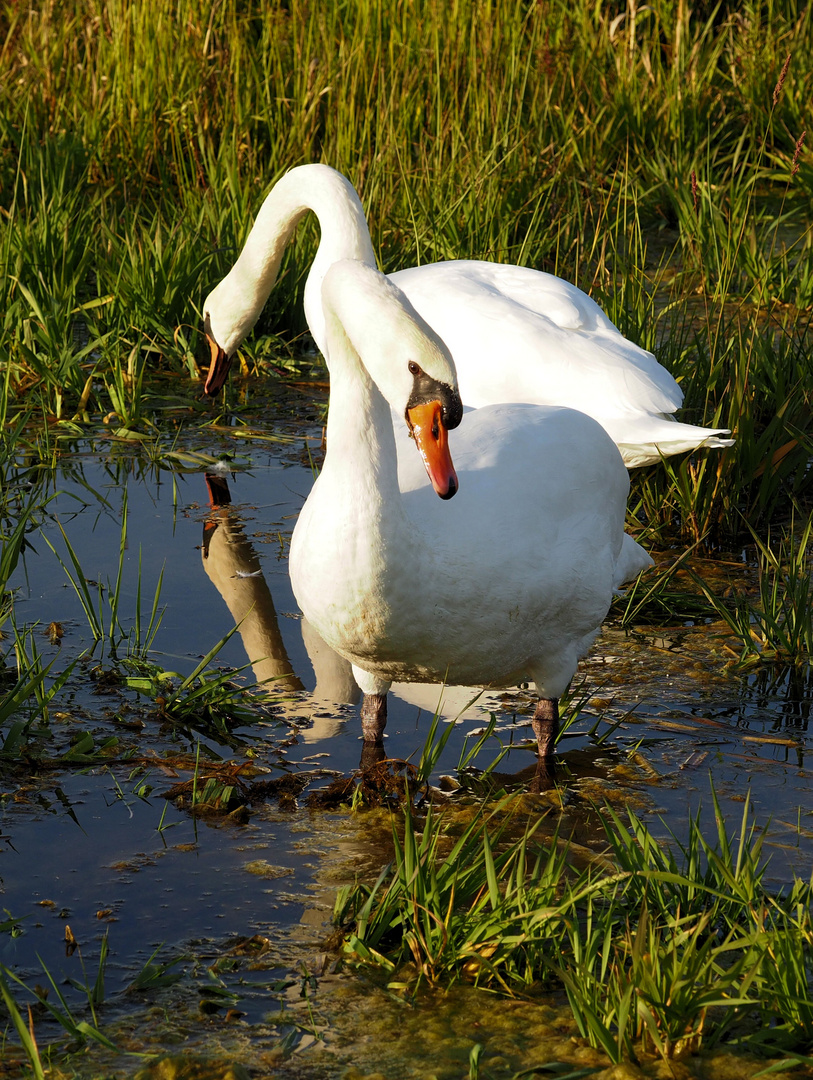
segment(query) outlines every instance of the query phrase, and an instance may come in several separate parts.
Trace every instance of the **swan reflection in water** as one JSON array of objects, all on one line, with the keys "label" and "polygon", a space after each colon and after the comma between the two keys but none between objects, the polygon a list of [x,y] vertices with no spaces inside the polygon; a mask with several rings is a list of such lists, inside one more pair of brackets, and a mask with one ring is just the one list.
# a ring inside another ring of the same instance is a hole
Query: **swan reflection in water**
[{"label": "swan reflection in water", "polygon": [[253,547],[244,534],[243,524],[232,508],[227,481],[221,475],[205,474],[211,510],[203,525],[202,560],[205,572],[225,602],[236,624],[257,682],[261,684],[273,679],[275,688],[287,691],[302,691],[304,686],[294,672],[281,635],[271,594],[262,572],[259,559]]},{"label": "swan reflection in water", "polygon": [[[299,733],[305,743],[318,743],[337,735],[351,716],[342,714],[342,707],[358,705],[362,694],[353,676],[351,664],[328,646],[305,618],[299,619],[304,646],[316,677],[313,691],[306,695],[304,683],[295,672],[280,631],[276,609],[256,551],[244,531],[244,523],[232,504],[226,477],[207,473],[205,477],[211,508],[203,524],[202,563],[205,572],[227,606],[236,626],[257,683],[293,696],[290,702],[292,718],[309,720]],[[433,716],[436,712],[445,720],[483,721],[484,715],[502,708],[503,693],[468,687],[397,682],[391,689],[391,694]],[[538,760],[516,776],[533,788],[551,782],[555,767],[552,761]],[[363,769],[386,757],[384,746],[363,747],[360,764]]]}]

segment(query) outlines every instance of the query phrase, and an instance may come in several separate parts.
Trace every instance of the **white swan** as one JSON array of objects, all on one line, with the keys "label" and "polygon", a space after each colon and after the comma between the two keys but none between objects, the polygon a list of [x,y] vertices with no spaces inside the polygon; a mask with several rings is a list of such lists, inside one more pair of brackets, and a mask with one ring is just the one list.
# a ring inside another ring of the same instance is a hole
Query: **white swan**
[{"label": "white swan", "polygon": [[[671,375],[646,351],[624,338],[591,298],[561,278],[523,267],[475,261],[451,261],[404,269],[389,276],[406,294],[415,309],[446,343],[457,364],[460,392],[466,407],[518,401],[567,406],[588,413],[601,423],[619,447],[628,468],[658,461],[663,456],[697,448],[729,446],[734,440],[719,438],[727,429],[709,429],[675,422],[671,414],[682,405],[683,393]],[[275,185],[263,204],[241,254],[230,273],[209,296],[204,307],[209,334],[224,350],[214,354],[206,384],[207,393],[216,394],[225,379],[230,358],[256,321],[272,289],[283,252],[296,225],[310,209],[317,214],[322,234],[305,290],[305,313],[312,335],[324,356],[327,350],[320,284],[332,262],[347,258],[376,265],[366,220],[356,191],[347,179],[326,165],[312,164],[292,169]]]},{"label": "white swan", "polygon": [[[341,261],[330,266],[322,287],[331,378],[326,455],[322,470],[301,512],[291,542],[289,566],[294,593],[304,615],[328,645],[352,662],[354,675],[363,692],[362,723],[365,742],[380,744],[386,717],[386,694],[393,680],[496,686],[532,679],[540,696],[533,723],[541,758],[551,755],[558,717],[556,703],[596,635],[617,587],[652,563],[647,554],[623,531],[628,475],[616,447],[595,420],[572,410],[519,403],[488,406],[462,414],[452,356],[395,285],[363,261]],[[391,408],[407,419],[419,450],[398,463]],[[459,426],[454,438],[460,483],[449,456],[447,430]]]}]

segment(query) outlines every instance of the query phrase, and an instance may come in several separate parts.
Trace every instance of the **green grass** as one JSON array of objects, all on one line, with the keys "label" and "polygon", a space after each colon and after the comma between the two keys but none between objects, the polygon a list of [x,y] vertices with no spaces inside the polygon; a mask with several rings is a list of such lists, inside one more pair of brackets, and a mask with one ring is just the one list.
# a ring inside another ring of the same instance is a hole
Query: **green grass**
[{"label": "green grass", "polygon": [[[342,950],[345,966],[383,971],[390,991],[418,1001],[420,984],[447,986],[462,979],[498,996],[519,996],[543,1004],[566,997],[572,1009],[574,1031],[613,1062],[681,1059],[718,1048],[774,1059],[771,1069],[811,1063],[807,1053],[813,1033],[813,935],[811,883],[797,878],[781,893],[766,887],[761,831],[754,825],[747,800],[738,826],[726,823],[712,791],[715,824],[709,833],[692,817],[685,841],[658,836],[631,812],[624,822],[610,807],[600,808],[606,839],[606,854],[577,870],[565,838],[544,828],[537,812],[530,824],[521,798],[505,797],[469,815],[459,806],[417,817],[406,800],[403,814],[393,814],[394,858],[373,883],[340,888],[334,918],[345,934]],[[73,1055],[94,1043],[114,1052],[118,1049],[104,1030],[106,944],[103,940],[95,973],[71,984],[80,994],[82,1005],[72,1004],[44,968],[51,994],[31,990],[15,973],[0,965],[0,994],[34,1076],[45,1062],[70,1064]],[[174,968],[184,957],[156,965],[153,955],[127,990],[154,992],[183,977]],[[46,1014],[64,1030],[67,1041],[38,1042],[35,1034]],[[34,997],[27,1018],[20,994]],[[481,1055],[473,1048],[469,1067],[478,1069]],[[13,932],[13,919],[1,929]]]},{"label": "green grass", "polygon": [[[0,995],[31,1073],[37,1080],[45,1080],[46,1076],[62,1075],[62,1067],[74,1068],[81,1060],[89,1045],[95,1044],[117,1055],[142,1059],[147,1055],[123,1050],[102,1031],[100,1010],[105,1001],[105,973],[109,952],[106,934],[102,939],[94,980],[82,983],[77,980],[65,980],[74,989],[80,991],[85,1000],[83,1006],[71,1005],[49,969],[40,961],[47,987],[36,986],[33,990],[9,968],[0,963]],[[155,991],[179,981],[184,973],[172,969],[187,959],[182,956],[166,962],[153,963],[160,947],[149,958],[127,988],[125,993]],[[41,1049],[34,1031],[46,1017],[63,1029],[63,1041],[51,1040]],[[27,1006],[24,1014],[18,1000],[20,992],[33,999]],[[2,924],[0,931],[6,931],[9,924]],[[7,1053],[10,1048],[7,1042],[3,1049]]]},{"label": "green grass", "polygon": [[752,823],[746,799],[738,834],[727,825],[712,791],[717,835],[706,836],[696,816],[689,821],[688,840],[663,842],[629,810],[626,825],[609,806],[602,810],[608,855],[578,871],[557,832],[542,840],[539,817],[523,830],[521,802],[506,798],[461,826],[459,812],[431,810],[419,820],[407,805],[403,819],[393,817],[394,859],[371,885],[360,883],[339,890],[333,917],[344,930],[344,956],[350,965],[383,968],[391,989],[413,993],[422,982],[446,985],[462,979],[506,995],[555,993],[564,987],[580,1035],[615,1062],[653,1054],[668,1060],[725,1043],[748,1051],[776,1055],[805,1053],[813,1031],[811,884],[796,878],[789,890],[779,894],[765,887],[761,834]]},{"label": "green grass", "polygon": [[90,645],[70,655],[63,653],[58,624],[52,624],[61,651],[45,664],[37,640],[44,635],[40,624],[17,626],[13,604],[9,608],[10,631],[5,642],[0,638],[0,674],[4,687],[0,702],[0,766],[58,760],[64,767],[105,761],[113,752],[129,752],[114,734],[100,741],[81,726],[51,725],[51,712],[65,708],[79,684],[115,687],[132,698],[130,705],[146,718],[171,727],[188,737],[192,746],[201,733],[221,743],[233,743],[232,730],[267,716],[269,701],[249,693],[257,684],[246,686],[234,680],[245,668],[222,670],[216,666],[219,655],[239,627],[233,627],[204,654],[187,673],[167,670],[150,652],[161,620],[160,597],[163,569],[159,575],[149,612],[142,612],[141,561],[139,555],[134,612],[124,613],[121,606],[124,560],[127,538],[127,503],[125,491],[122,508],[118,565],[115,582],[90,584],[66,532],[58,522],[68,561],[62,559],[43,531],[39,537],[55,555],[86,616]]},{"label": "green grass", "polygon": [[[429,4],[419,21],[408,6],[392,10],[373,0],[336,5],[242,3],[134,6],[110,0],[94,7],[49,2],[32,9],[7,4],[0,15],[0,209],[6,225],[0,251],[6,420],[11,422],[25,403],[71,431],[87,431],[101,420],[136,437],[154,436],[161,423],[159,374],[172,375],[180,395],[199,394],[197,305],[233,260],[267,189],[286,168],[321,159],[349,174],[363,195],[383,268],[464,256],[516,261],[563,274],[595,295],[625,332],[656,351],[686,389],[686,419],[734,427],[738,445],[727,453],[700,455],[636,476],[633,507],[639,524],[658,539],[677,532],[694,540],[735,536],[743,515],[756,529],[810,493],[810,311],[813,300],[812,169],[803,138],[813,60],[813,19],[799,0],[767,0],[746,5],[575,6],[557,0],[535,5]],[[246,371],[268,371],[268,339],[295,344],[303,329],[301,287],[317,239],[312,225],[299,231],[257,335],[245,348]]]},{"label": "green grass", "polygon": [[810,550],[813,519],[809,519],[798,534],[792,527],[781,534],[777,544],[770,535],[764,541],[754,534],[758,563],[757,596],[752,596],[739,589],[731,590],[727,598],[719,597],[695,571],[691,575],[706,599],[710,609],[723,621],[741,646],[740,665],[762,662],[777,665],[807,667],[813,654],[813,597],[811,593],[811,573]]}]

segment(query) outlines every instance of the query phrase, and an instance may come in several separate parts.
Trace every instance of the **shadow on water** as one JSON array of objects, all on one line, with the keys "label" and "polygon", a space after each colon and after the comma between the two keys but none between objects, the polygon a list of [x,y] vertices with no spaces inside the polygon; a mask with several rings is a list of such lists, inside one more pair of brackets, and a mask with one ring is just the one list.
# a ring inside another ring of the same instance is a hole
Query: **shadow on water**
[{"label": "shadow on water", "polygon": [[[52,497],[12,579],[17,625],[35,626],[37,648],[54,673],[78,660],[64,687],[34,725],[41,748],[34,765],[25,755],[2,768],[0,872],[4,907],[20,923],[20,932],[0,940],[0,961],[30,982],[43,981],[39,957],[57,981],[88,983],[105,934],[112,950],[106,976],[114,1036],[148,1053],[182,1039],[186,1051],[223,1044],[238,1053],[250,1042],[253,1061],[277,1062],[281,1032],[316,1053],[313,1075],[336,1075],[358,1052],[359,1016],[393,1019],[383,992],[331,975],[323,949],[336,885],[376,873],[391,854],[387,808],[358,815],[313,808],[307,798],[355,772],[360,762],[359,692],[348,666],[299,617],[287,577],[287,548],[295,517],[312,484],[312,472],[291,453],[253,448],[250,470],[169,470],[125,454],[65,457],[56,473],[21,467],[17,479]],[[588,808],[604,801],[662,817],[677,837],[691,812],[710,806],[710,777],[725,811],[738,823],[747,790],[774,851],[767,878],[781,884],[794,869],[806,877],[813,848],[809,779],[811,681],[808,672],[735,672],[720,629],[703,625],[622,631],[609,624],[581,671],[570,701],[574,721],[562,737],[556,780],[537,774],[530,725],[532,698],[521,689],[481,694],[466,688],[397,685],[391,693],[386,755],[416,763],[436,709],[453,730],[432,772],[433,785],[480,797],[492,787],[529,789],[542,811],[554,807],[586,853],[601,848]],[[233,686],[257,684],[251,716],[224,707],[172,720],[156,670],[184,678],[238,624],[210,665],[230,675]],[[43,535],[69,566],[60,522],[103,611],[117,590],[119,618],[129,640],[93,642],[80,599]],[[208,777],[247,792],[283,779],[272,798],[252,800],[244,817],[191,814],[185,790]],[[124,992],[156,950],[185,974],[182,993],[165,987],[156,998]],[[162,617],[146,665],[125,664],[136,608],[149,611],[160,574]],[[444,1021],[449,1062],[455,1063],[492,1016],[464,990],[459,1005],[469,1022]],[[318,976],[320,998],[332,1018],[324,1031],[302,1035]],[[472,768],[458,770],[467,748],[491,721],[494,727]],[[127,538],[118,587],[123,491],[127,492]],[[62,628],[58,639],[42,633],[52,623]],[[66,926],[80,947],[66,950]]]}]

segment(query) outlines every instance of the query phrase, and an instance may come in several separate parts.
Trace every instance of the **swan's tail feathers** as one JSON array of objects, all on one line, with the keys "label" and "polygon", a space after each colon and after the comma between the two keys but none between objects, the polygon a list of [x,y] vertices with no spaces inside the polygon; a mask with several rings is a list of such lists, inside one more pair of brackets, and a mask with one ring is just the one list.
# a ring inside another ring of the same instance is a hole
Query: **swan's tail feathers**
[{"label": "swan's tail feathers", "polygon": [[614,591],[619,594],[622,585],[632,581],[644,570],[654,565],[652,558],[632,537],[625,533],[623,537],[623,542],[615,568]]},{"label": "swan's tail feathers", "polygon": [[734,438],[724,439],[718,438],[717,435],[731,434],[729,429],[720,429],[719,432],[705,439],[699,444],[698,448],[724,448],[734,445],[736,441]]},{"label": "swan's tail feathers", "polygon": [[602,420],[603,425],[617,444],[628,469],[656,463],[664,457],[699,449],[719,449],[732,446],[736,440],[722,437],[730,434],[729,429],[715,429],[686,424],[663,417],[643,416],[631,418]]}]

